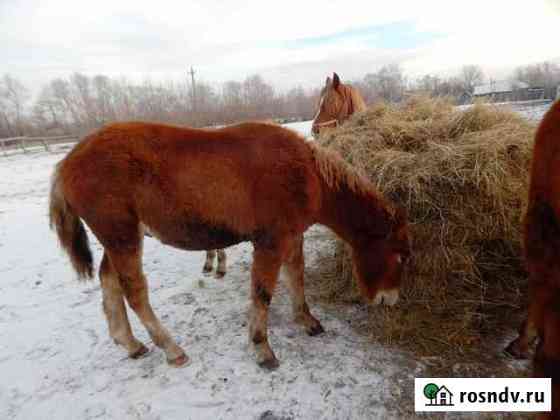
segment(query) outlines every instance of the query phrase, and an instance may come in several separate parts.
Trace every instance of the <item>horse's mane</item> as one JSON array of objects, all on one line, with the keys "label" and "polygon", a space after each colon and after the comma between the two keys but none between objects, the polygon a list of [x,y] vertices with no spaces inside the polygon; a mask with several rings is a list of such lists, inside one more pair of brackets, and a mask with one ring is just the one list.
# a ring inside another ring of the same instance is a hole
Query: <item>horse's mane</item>
[{"label": "horse's mane", "polygon": [[365,110],[366,109],[366,105],[364,100],[359,91],[355,87],[351,86],[347,86],[347,89],[351,98],[352,104],[353,104],[354,112],[360,112]]},{"label": "horse's mane", "polygon": [[352,168],[336,153],[308,141],[308,144],[312,152],[316,168],[320,176],[327,185],[334,190],[340,190],[343,186],[358,194],[371,197],[379,203],[380,207],[385,208],[391,216],[395,216],[395,209],[390,204],[367,178]]}]

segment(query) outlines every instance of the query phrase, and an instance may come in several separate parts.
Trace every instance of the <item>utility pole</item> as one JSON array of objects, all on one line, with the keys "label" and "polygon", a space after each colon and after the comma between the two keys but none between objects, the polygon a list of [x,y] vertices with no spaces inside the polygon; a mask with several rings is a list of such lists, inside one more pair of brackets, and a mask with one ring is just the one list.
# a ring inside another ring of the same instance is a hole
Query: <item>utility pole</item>
[{"label": "utility pole", "polygon": [[193,112],[196,112],[196,97],[195,78],[195,72],[192,66],[191,67],[189,72],[188,70],[188,74],[190,74],[191,78],[192,98],[192,106]]}]

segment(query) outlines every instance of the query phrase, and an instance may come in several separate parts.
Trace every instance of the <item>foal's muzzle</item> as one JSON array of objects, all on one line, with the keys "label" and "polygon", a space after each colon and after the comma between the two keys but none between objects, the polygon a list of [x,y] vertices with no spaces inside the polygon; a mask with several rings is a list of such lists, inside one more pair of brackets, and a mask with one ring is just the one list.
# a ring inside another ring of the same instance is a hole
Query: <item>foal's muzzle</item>
[{"label": "foal's muzzle", "polygon": [[392,306],[397,303],[399,296],[399,289],[390,289],[388,290],[380,290],[372,301],[372,305],[376,305],[383,304],[388,306]]}]

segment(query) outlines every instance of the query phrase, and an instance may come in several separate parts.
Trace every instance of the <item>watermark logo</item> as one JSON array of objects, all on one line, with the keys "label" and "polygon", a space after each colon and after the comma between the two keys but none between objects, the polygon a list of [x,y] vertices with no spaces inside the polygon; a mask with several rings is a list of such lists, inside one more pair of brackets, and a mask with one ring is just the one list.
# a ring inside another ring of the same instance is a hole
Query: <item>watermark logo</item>
[{"label": "watermark logo", "polygon": [[436,406],[441,407],[452,406],[454,405],[452,401],[453,397],[453,393],[444,385],[440,386],[430,382],[424,386],[423,392],[424,396],[430,401],[425,406]]},{"label": "watermark logo", "polygon": [[420,412],[452,411],[473,412],[549,412],[551,408],[551,378],[415,378],[415,411]]}]

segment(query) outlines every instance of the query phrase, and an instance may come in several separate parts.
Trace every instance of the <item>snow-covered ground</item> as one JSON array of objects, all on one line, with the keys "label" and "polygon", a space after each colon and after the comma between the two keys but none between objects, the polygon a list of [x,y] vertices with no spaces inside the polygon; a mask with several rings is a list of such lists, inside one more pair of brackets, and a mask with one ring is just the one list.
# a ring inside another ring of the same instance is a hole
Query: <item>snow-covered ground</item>
[{"label": "snow-covered ground", "polygon": [[[363,307],[346,308],[310,302],[312,310],[325,327],[326,334],[311,338],[291,320],[290,305],[281,280],[271,306],[270,323],[270,341],[281,363],[279,370],[270,373],[258,367],[248,346],[246,312],[248,304],[251,245],[243,244],[228,249],[228,272],[223,281],[201,275],[204,253],[179,251],[147,238],[144,253],[144,266],[155,311],[193,361],[188,367],[177,369],[167,365],[162,351],[156,348],[134,315],[129,311],[134,333],[152,350],[143,359],[132,360],[110,339],[101,307],[100,282],[78,283],[47,222],[47,199],[50,176],[54,165],[69,149],[70,145],[58,145],[51,154],[39,149],[27,154],[19,152],[0,158],[0,419],[311,419],[400,418],[402,393],[407,392],[411,402],[414,373],[421,367],[397,351],[371,342],[354,331],[350,324],[368,318]],[[310,229],[306,246],[307,265],[312,267],[325,252],[322,229]],[[95,259],[99,264],[101,248],[94,239]]]},{"label": "snow-covered ground", "polygon": [[[496,103],[489,103],[488,105],[511,110],[519,114],[531,122],[538,123],[551,106],[553,102],[549,100],[535,100],[531,101],[504,102]],[[462,110],[472,107],[472,105],[462,105],[455,108]]]},{"label": "snow-covered ground", "polygon": [[307,138],[312,136],[311,125],[312,127],[312,121],[304,121],[302,122],[297,122],[284,124],[284,127],[286,127],[298,132],[299,133],[303,136]]},{"label": "snow-covered ground", "polygon": [[[133,313],[129,313],[135,335],[152,350],[140,360],[132,360],[110,339],[102,309],[99,282],[78,283],[66,257],[59,248],[54,234],[48,229],[47,200],[50,176],[56,163],[73,145],[56,145],[50,154],[39,147],[27,154],[10,150],[8,157],[0,156],[0,419],[148,419],[249,419],[272,420],[309,419],[397,419],[414,417],[413,400],[414,377],[429,376],[430,358],[420,360],[393,347],[386,347],[360,334],[372,313],[364,305],[344,306],[309,300],[312,311],[325,327],[326,334],[311,338],[291,320],[290,303],[281,279],[270,310],[270,342],[282,365],[271,373],[258,367],[248,344],[247,330],[251,244],[242,244],[228,249],[228,274],[221,280],[201,275],[204,253],[179,251],[146,237],[144,256],[144,269],[148,278],[152,305],[164,324],[191,358],[191,364],[179,369],[168,367],[162,351],[155,347]],[[333,254],[323,228],[314,227],[307,233],[305,251],[309,275],[317,275],[322,260]],[[310,136],[310,121],[287,125],[306,137]],[[97,264],[100,260],[101,247],[90,234]],[[515,373],[527,365],[513,362]],[[463,377],[468,370],[447,373]]]}]

